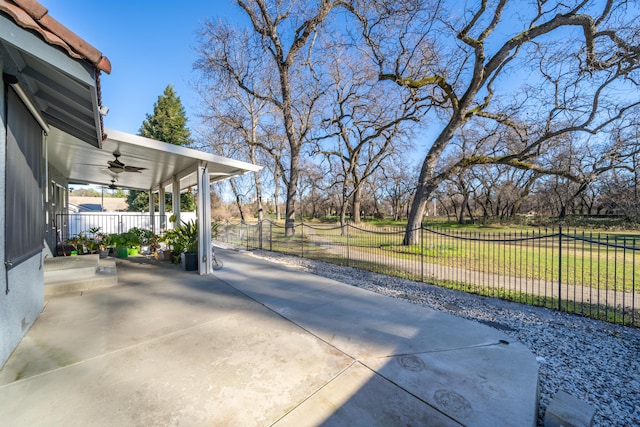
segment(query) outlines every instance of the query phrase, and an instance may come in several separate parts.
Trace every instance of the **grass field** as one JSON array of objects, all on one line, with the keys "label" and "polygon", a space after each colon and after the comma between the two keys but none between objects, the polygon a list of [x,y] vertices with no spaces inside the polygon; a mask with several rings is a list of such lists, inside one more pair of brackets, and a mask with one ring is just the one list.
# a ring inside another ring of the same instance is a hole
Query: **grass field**
[{"label": "grass field", "polygon": [[[636,306],[634,299],[623,296],[640,292],[639,276],[640,266],[640,234],[631,231],[597,232],[582,230],[564,230],[560,239],[559,229],[493,225],[489,226],[453,225],[425,227],[420,233],[419,245],[403,246],[404,226],[390,223],[366,224],[341,228],[335,224],[306,223],[297,225],[294,236],[286,237],[283,225],[269,222],[261,228],[254,225],[232,226],[222,233],[222,239],[234,243],[358,268],[419,281],[425,280],[446,287],[484,295],[578,312],[589,316],[622,323],[640,316],[634,311],[634,316],[629,316],[630,305]],[[528,285],[521,289],[504,286],[505,281],[521,282],[530,280],[594,290],[582,293],[598,295],[603,291],[608,305],[607,291],[621,292],[623,297],[616,296],[612,299],[618,307],[601,307],[599,302],[559,300],[546,291],[535,293]],[[490,281],[497,282],[498,286],[469,282],[472,276],[493,276]],[[425,276],[425,266],[430,266],[430,272]]]},{"label": "grass field", "polygon": [[[562,240],[558,236],[558,229],[539,229],[522,226],[465,226],[427,227],[421,232],[419,245],[403,246],[404,226],[370,224],[341,228],[334,225],[305,224],[305,226],[298,225],[296,235],[285,238],[283,226],[275,225],[263,230],[263,247],[279,252],[334,262],[344,257],[346,250],[342,249],[341,257],[326,250],[329,243],[337,250],[342,248],[355,249],[361,253],[368,253],[373,262],[389,266],[393,265],[392,260],[422,262],[497,275],[528,278],[556,282],[560,279],[564,283],[590,287],[601,287],[623,291],[639,291],[637,273],[640,269],[640,235],[628,232],[593,233],[582,230],[563,231]],[[254,247],[258,230],[247,228],[247,234]],[[265,241],[269,242],[269,248],[265,247]]]}]

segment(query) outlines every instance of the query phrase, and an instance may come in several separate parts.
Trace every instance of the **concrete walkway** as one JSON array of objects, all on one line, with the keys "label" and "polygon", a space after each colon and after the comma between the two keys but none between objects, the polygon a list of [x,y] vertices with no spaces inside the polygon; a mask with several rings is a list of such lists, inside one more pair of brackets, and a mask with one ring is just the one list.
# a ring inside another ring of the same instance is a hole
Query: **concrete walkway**
[{"label": "concrete walkway", "polygon": [[0,421],[9,426],[217,425],[232,426],[393,426],[397,425],[476,426],[534,426],[537,419],[537,362],[524,346],[493,328],[252,257],[250,253],[216,250],[226,267],[212,276],[197,276],[164,262],[141,258],[117,262],[119,286],[49,298],[42,315],[0,372]]}]

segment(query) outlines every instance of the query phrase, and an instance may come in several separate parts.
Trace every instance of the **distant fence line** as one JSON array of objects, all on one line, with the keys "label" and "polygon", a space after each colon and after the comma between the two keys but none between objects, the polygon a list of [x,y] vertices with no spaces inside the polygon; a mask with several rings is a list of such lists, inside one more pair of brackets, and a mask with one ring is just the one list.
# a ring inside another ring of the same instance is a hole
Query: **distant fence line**
[{"label": "distant fence line", "polygon": [[219,227],[219,240],[248,248],[269,250],[358,268],[493,297],[565,311],[624,325],[640,326],[640,290],[638,272],[640,268],[640,236],[566,231],[562,227],[513,232],[481,232],[455,231],[435,226],[425,226],[418,229],[419,240],[417,245],[407,246],[401,245],[406,228],[390,226],[383,227],[348,224],[344,226],[296,223],[294,236],[285,237],[285,226],[268,220],[260,223],[226,223]]}]

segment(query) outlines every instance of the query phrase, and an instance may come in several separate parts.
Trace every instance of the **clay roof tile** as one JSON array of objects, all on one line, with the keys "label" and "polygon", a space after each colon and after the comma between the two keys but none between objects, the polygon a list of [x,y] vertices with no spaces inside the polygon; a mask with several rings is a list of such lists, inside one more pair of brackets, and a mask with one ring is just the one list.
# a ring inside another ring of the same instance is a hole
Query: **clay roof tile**
[{"label": "clay roof tile", "polygon": [[33,30],[40,34],[47,43],[58,46],[66,50],[71,57],[86,60],[93,64],[98,70],[106,72],[108,75],[111,71],[111,64],[107,57],[103,56],[101,52],[67,28],[48,14],[48,10],[38,2],[34,0],[0,0],[0,11],[7,14],[20,26],[27,29]]}]

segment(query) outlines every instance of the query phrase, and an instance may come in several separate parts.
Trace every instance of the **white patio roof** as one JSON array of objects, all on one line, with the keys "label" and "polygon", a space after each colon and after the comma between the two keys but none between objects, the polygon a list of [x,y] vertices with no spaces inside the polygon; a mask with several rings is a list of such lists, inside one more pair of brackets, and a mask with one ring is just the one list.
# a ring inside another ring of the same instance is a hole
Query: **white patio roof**
[{"label": "white patio roof", "polygon": [[[112,180],[116,180],[115,186],[126,189],[155,190],[172,185],[174,177],[178,178],[181,191],[198,184],[196,173],[198,165],[207,165],[211,182],[254,171],[258,171],[263,167],[159,141],[115,130],[105,129],[107,136],[102,149],[98,149],[56,128],[52,127],[47,138],[48,160],[60,173],[68,178],[70,182],[102,185],[109,186]],[[144,168],[140,173],[130,172],[115,173],[108,168],[108,162],[114,160],[114,151],[120,152],[119,160],[126,165]]]}]

